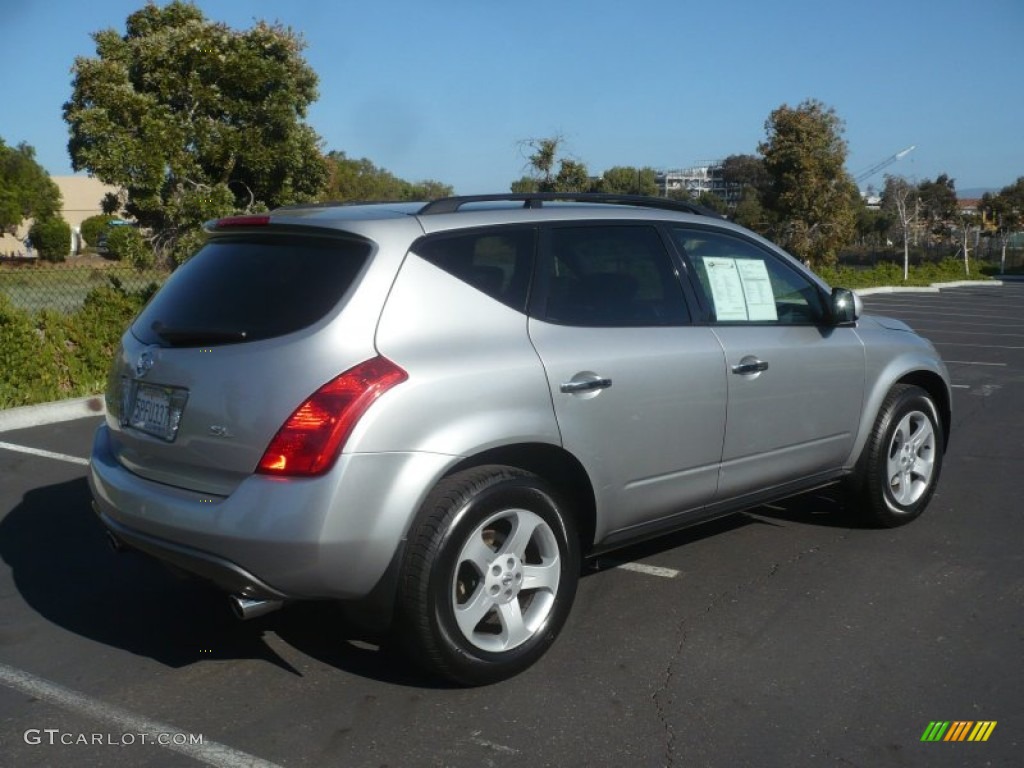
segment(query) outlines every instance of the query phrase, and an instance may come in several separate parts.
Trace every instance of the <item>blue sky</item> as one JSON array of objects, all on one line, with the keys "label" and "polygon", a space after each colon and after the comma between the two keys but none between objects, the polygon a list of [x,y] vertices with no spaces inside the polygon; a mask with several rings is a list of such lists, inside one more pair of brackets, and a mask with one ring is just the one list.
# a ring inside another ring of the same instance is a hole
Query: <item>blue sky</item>
[{"label": "blue sky", "polygon": [[[917,149],[888,170],[920,181],[947,172],[959,189],[1005,186],[1024,174],[1024,102],[1019,81],[1024,70],[1024,2],[1020,0],[633,0],[627,2],[604,0],[273,0],[201,0],[197,4],[209,19],[246,29],[257,19],[282,22],[305,37],[307,60],[320,77],[320,97],[308,116],[327,149],[365,158],[411,181],[430,178],[451,184],[462,194],[502,191],[525,170],[518,140],[561,134],[568,152],[596,174],[616,164],[676,168],[737,153],[753,153],[765,135],[764,122],[773,109],[814,97],[833,107],[845,122],[849,171],[857,173],[912,144]],[[8,145],[27,141],[51,175],[71,174],[61,107],[69,95],[74,57],[96,55],[90,32],[111,27],[123,33],[126,16],[144,5],[143,0],[3,0],[3,47],[0,68],[0,135]]]}]

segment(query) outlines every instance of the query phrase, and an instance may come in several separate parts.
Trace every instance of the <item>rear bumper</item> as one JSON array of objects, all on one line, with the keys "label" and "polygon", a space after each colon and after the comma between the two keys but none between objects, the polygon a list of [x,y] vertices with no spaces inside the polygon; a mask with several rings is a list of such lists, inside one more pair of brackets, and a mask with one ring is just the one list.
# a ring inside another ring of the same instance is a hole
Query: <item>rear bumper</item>
[{"label": "rear bumper", "polygon": [[111,450],[108,425],[101,425],[95,434],[88,481],[101,522],[124,544],[220,585],[224,589],[250,597],[272,599],[329,599],[356,600],[368,597],[389,570],[426,492],[456,459],[447,455],[416,453],[344,454],[329,473],[313,479],[279,479],[256,474],[247,478],[227,496],[211,496],[141,478],[121,466]]},{"label": "rear bumper", "polygon": [[212,582],[224,591],[252,599],[271,600],[288,600],[294,597],[283,593],[268,585],[240,566],[224,558],[143,534],[117,522],[101,511],[94,501],[93,508],[101,522],[121,546],[142,552],[181,570]]}]

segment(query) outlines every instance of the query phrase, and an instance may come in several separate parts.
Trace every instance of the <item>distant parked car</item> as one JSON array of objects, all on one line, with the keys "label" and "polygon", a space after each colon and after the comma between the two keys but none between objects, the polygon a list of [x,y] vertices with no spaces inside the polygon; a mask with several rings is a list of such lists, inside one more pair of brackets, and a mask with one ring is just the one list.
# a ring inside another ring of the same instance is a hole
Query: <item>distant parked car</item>
[{"label": "distant parked car", "polygon": [[862,316],[860,300],[849,290],[830,288],[776,245],[701,208],[657,198],[528,194],[449,198],[428,203],[297,207],[210,222],[207,243],[168,280],[123,336],[106,391],[107,418],[95,435],[89,478],[98,514],[117,546],[135,548],[220,585],[244,618],[294,600],[343,600],[380,619],[428,670],[464,684],[483,684],[513,675],[536,661],[554,641],[571,609],[582,557],[840,480],[867,521],[880,526],[899,526],[921,515],[936,488],[951,422],[949,376],[935,348],[899,320]]}]

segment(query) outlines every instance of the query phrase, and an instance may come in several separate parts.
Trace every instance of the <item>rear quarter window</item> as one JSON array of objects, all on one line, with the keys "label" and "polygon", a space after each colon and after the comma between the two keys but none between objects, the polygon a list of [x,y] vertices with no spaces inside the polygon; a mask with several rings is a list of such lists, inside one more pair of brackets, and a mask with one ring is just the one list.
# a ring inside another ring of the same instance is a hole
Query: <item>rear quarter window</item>
[{"label": "rear quarter window", "polygon": [[271,237],[256,240],[249,238],[219,238],[208,242],[168,280],[132,325],[132,333],[143,343],[170,346],[202,346],[233,341],[252,341],[280,336],[305,328],[323,318],[354,284],[367,261],[372,245],[358,239]]},{"label": "rear quarter window", "polygon": [[520,312],[524,312],[533,268],[536,236],[536,229],[532,227],[496,228],[453,235],[435,236],[421,240],[412,247],[412,252],[494,299]]}]

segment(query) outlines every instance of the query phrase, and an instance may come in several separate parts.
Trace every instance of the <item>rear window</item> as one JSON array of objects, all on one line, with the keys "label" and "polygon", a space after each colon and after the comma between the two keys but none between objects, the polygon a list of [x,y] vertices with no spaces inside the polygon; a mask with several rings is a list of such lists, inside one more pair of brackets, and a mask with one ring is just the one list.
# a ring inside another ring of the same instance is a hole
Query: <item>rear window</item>
[{"label": "rear window", "polygon": [[144,343],[166,346],[202,346],[266,339],[300,330],[322,319],[350,288],[369,257],[370,243],[351,239],[273,238],[265,239],[219,239],[208,242],[194,257],[179,268],[150,302],[132,326],[132,333]]}]

